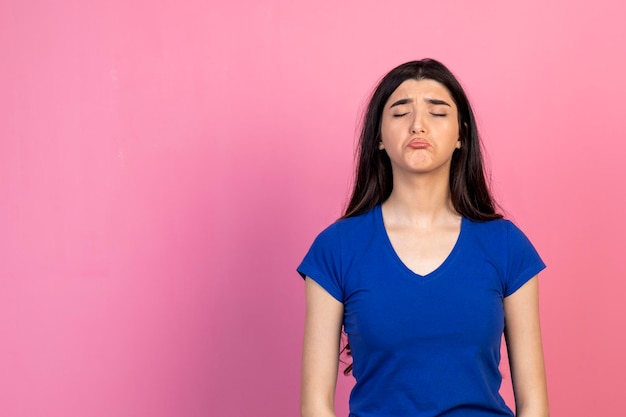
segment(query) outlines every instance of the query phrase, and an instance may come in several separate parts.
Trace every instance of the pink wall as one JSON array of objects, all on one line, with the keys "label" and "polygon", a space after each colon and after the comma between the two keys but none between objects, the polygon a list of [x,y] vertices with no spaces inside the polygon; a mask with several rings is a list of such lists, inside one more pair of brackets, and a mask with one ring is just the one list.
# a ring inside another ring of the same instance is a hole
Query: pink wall
[{"label": "pink wall", "polygon": [[[9,417],[252,416],[295,416],[298,408],[299,363],[303,317],[303,287],[294,269],[316,233],[340,214],[349,183],[355,123],[368,93],[380,75],[402,61],[429,56],[442,60],[460,76],[474,102],[488,148],[496,192],[512,217],[531,237],[550,267],[541,277],[543,327],[553,416],[612,416],[623,410],[623,377],[626,370],[626,269],[623,258],[626,223],[623,212],[626,172],[624,123],[626,11],[619,1],[584,2],[531,0],[522,2],[388,2],[196,1],[6,1],[0,5],[0,396],[0,415]],[[338,415],[345,416],[349,379],[340,378]]]}]

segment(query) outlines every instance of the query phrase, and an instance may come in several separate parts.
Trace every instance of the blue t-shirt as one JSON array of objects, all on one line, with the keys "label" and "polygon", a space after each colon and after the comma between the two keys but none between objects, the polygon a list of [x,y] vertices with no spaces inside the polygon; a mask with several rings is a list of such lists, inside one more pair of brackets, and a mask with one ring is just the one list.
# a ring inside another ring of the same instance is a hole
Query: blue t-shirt
[{"label": "blue t-shirt", "polygon": [[546,266],[527,238],[514,224],[507,220],[476,222],[463,218],[458,239],[447,259],[435,271],[423,276],[414,273],[403,264],[394,250],[384,227],[380,205],[362,215],[337,221],[319,234],[298,269],[299,273],[316,281],[331,295],[344,304],[344,327],[351,347],[355,385],[350,396],[350,417],[428,417],[432,416],[463,417],[514,416],[499,394],[502,378],[499,368],[501,340],[504,327],[503,299],[513,293]]}]

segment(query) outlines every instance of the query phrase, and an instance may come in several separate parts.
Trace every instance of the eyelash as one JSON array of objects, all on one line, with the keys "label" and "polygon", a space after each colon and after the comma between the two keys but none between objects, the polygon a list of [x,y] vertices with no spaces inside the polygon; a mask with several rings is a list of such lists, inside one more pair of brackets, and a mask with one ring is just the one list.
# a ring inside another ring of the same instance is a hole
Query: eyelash
[{"label": "eyelash", "polygon": [[[443,117],[447,116],[447,114],[429,113],[433,116],[438,117]],[[405,113],[401,114],[394,114],[393,117],[398,118],[405,116],[410,113]]]}]

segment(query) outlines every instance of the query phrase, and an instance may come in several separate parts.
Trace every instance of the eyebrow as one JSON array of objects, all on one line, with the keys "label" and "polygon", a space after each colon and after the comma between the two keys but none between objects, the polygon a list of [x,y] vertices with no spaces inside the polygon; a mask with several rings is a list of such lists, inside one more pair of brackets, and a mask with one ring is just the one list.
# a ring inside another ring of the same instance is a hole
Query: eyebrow
[{"label": "eyebrow", "polygon": [[[445,105],[449,107],[451,107],[451,105],[447,102],[443,100],[437,99],[426,98],[424,101],[430,104],[435,105]],[[390,109],[396,106],[412,103],[414,99],[408,98],[398,100],[389,106]]]},{"label": "eyebrow", "polygon": [[389,106],[390,109],[396,106],[407,104],[413,102],[413,99],[409,98],[404,98],[406,99],[402,99],[398,100]]},{"label": "eyebrow", "polygon": [[425,99],[426,102],[435,105],[445,105],[449,107],[451,107],[451,105],[447,102],[443,100],[437,99]]}]

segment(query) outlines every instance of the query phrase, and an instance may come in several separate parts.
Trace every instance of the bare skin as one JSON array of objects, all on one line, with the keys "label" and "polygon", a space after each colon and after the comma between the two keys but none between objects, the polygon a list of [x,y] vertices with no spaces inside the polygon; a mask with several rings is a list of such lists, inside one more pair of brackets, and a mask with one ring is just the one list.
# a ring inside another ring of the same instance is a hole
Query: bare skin
[{"label": "bare skin", "polygon": [[318,284],[310,278],[306,278],[305,284],[306,302],[306,313],[302,367],[301,394],[301,417],[335,417],[334,408],[334,399],[337,377],[341,327],[343,316],[343,304],[336,300]]},{"label": "bare skin", "polygon": [[514,293],[504,299],[505,319],[505,337],[509,356],[515,399],[517,417],[549,417],[549,409],[540,326],[538,300],[538,279],[534,277]]},{"label": "bare skin", "polygon": [[[383,219],[388,236],[397,255],[407,267],[417,274],[426,275],[437,269],[450,254],[460,234],[461,216],[452,207],[449,187],[450,163],[454,151],[463,145],[460,139],[456,105],[443,85],[431,80],[407,80],[398,87],[390,97],[383,110],[380,149],[389,155],[392,167],[394,187],[390,196],[382,205]],[[344,306],[308,277],[305,286],[307,305],[302,370],[301,413],[303,417],[335,417],[333,402],[337,377],[339,345]],[[539,320],[537,281],[536,276],[504,301],[506,321],[505,337],[509,353],[518,417],[545,417],[549,415]]]}]

